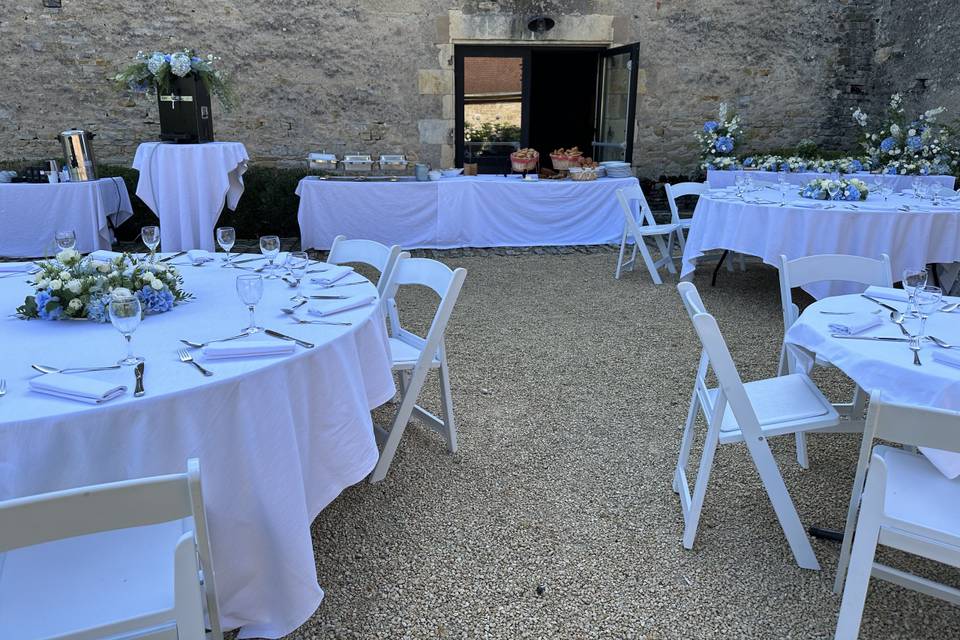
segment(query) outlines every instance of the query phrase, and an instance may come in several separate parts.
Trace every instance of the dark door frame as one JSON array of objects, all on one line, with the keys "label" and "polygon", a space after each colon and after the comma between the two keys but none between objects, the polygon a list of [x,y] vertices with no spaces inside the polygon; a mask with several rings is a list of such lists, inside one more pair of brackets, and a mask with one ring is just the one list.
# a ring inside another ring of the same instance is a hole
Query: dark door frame
[{"label": "dark door frame", "polygon": [[627,45],[606,49],[599,52],[598,59],[598,86],[596,94],[595,122],[594,135],[595,141],[600,128],[600,120],[602,116],[604,76],[605,68],[604,62],[605,58],[630,52],[630,74],[626,137],[625,160],[632,164],[635,128],[636,106],[636,95],[638,79],[639,57],[639,43],[633,43]]}]

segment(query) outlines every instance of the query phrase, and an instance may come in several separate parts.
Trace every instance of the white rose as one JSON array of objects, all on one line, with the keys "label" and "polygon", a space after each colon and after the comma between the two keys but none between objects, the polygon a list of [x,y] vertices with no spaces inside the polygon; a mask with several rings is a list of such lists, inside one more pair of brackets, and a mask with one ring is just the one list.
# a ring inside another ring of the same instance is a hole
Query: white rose
[{"label": "white rose", "polygon": [[108,273],[111,271],[111,267],[109,263],[101,263],[97,266],[97,270],[102,273]]},{"label": "white rose", "polygon": [[115,300],[116,299],[127,297],[131,297],[133,295],[130,290],[126,288],[119,287],[111,290],[112,296]]},{"label": "white rose", "polygon": [[79,298],[75,298],[70,301],[68,305],[69,309],[74,310],[72,311],[77,311],[82,308],[83,304]]},{"label": "white rose", "polygon": [[59,290],[62,288],[62,284],[61,280],[57,279],[50,281],[49,286],[50,290],[55,291]]},{"label": "white rose", "polygon": [[82,282],[76,279],[72,279],[66,283],[66,288],[74,294],[78,294],[82,289]]},{"label": "white rose", "polygon": [[38,289],[42,289],[46,288],[49,284],[49,280],[45,278],[42,278],[37,281],[36,285]]},{"label": "white rose", "polygon": [[63,270],[59,275],[60,280],[66,281],[71,279],[71,275],[69,271]]},{"label": "white rose", "polygon": [[916,130],[911,128],[911,129],[908,130],[908,135],[911,136],[915,136],[916,134]]},{"label": "white rose", "polygon": [[899,126],[893,123],[890,127],[890,132],[892,136],[897,136],[899,135],[901,131]]},{"label": "white rose", "polygon": [[158,279],[154,279],[151,283],[150,285],[153,289],[158,290],[162,290],[164,286],[164,284]]}]

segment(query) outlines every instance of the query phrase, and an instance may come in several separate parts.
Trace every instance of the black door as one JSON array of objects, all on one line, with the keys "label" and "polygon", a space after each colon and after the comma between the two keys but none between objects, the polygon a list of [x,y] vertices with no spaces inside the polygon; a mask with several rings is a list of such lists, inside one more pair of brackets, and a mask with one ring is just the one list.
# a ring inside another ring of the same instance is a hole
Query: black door
[{"label": "black door", "polygon": [[639,43],[609,49],[600,53],[598,75],[596,120],[593,144],[593,158],[598,161],[613,160],[632,161],[637,84],[637,73],[639,61]]}]

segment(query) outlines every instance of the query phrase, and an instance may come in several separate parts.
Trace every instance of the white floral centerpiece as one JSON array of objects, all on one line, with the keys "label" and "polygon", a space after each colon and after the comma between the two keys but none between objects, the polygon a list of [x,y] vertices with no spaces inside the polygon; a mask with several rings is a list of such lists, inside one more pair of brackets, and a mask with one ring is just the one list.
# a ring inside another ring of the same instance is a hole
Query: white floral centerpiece
[{"label": "white floral centerpiece", "polygon": [[777,155],[755,155],[744,158],[741,163],[744,168],[755,168],[762,171],[812,172],[825,173],[854,173],[869,170],[870,165],[868,159],[849,156],[835,159],[807,158],[796,156],[785,157]]},{"label": "white floral centerpiece", "polygon": [[701,168],[705,170],[714,169],[730,170],[738,168],[739,164],[734,152],[743,133],[738,115],[732,113],[726,103],[720,103],[717,121],[711,120],[704,123],[702,131],[694,133],[700,145]]},{"label": "white floral centerpiece", "polygon": [[869,116],[858,106],[851,114],[859,126],[864,129],[863,146],[874,165],[884,173],[904,175],[957,175],[960,171],[960,143],[951,127],[937,123],[938,117],[946,111],[943,106],[930,109],[908,121],[903,104],[903,97],[899,92],[892,95],[888,105],[886,122],[875,131],[868,131]]},{"label": "white floral centerpiece", "polygon": [[54,259],[37,263],[42,268],[31,283],[35,290],[16,311],[19,317],[27,319],[63,320],[84,318],[97,322],[109,322],[108,308],[112,293],[118,289],[128,289],[140,300],[145,314],[163,313],[172,309],[175,304],[191,299],[192,295],[182,289],[183,280],[176,268],[162,263],[152,263],[124,254],[110,261],[103,261],[84,257],[74,249],[66,249],[57,254]]},{"label": "white floral centerpiece", "polygon": [[210,54],[205,57],[197,56],[191,49],[169,53],[155,51],[149,54],[139,50],[133,62],[114,77],[114,81],[122,88],[136,93],[151,94],[156,92],[169,93],[175,78],[185,78],[192,75],[200,79],[210,93],[216,96],[226,111],[231,110],[235,103],[235,99],[232,81],[217,67],[221,58]]},{"label": "white floral centerpiece", "polygon": [[[855,201],[866,200],[870,188],[864,182],[858,179],[851,179],[843,178],[836,180],[821,178],[812,180],[799,192],[801,197],[822,200]],[[834,196],[830,194],[831,189],[835,191]]]}]

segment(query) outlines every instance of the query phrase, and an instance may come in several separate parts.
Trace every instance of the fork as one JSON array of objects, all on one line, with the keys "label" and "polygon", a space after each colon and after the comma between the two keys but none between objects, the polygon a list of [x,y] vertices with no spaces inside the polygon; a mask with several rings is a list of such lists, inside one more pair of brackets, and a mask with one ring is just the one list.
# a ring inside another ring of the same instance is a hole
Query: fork
[{"label": "fork", "polygon": [[320,324],[324,325],[345,326],[352,326],[352,322],[339,322],[335,321],[315,320],[310,320],[293,317],[290,318],[298,324]]},{"label": "fork", "polygon": [[212,343],[229,341],[241,338],[250,335],[246,332],[230,337],[219,339],[210,340],[200,343],[184,339],[180,339],[181,342],[192,348],[202,348]]},{"label": "fork", "polygon": [[6,395],[6,383],[5,379],[0,379],[0,397]]},{"label": "fork", "polygon": [[206,369],[193,359],[193,357],[185,350],[181,349],[177,351],[181,362],[193,364],[204,376],[212,376],[213,372]]}]

